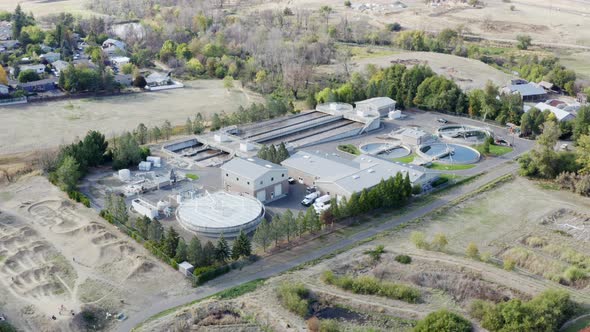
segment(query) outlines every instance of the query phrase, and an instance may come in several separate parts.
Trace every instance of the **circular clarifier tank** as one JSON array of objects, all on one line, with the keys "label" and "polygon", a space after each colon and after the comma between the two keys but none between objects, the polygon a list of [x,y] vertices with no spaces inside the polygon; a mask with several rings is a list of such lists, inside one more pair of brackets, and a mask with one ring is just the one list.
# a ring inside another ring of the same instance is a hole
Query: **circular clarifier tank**
[{"label": "circular clarifier tank", "polygon": [[407,156],[411,153],[410,149],[400,145],[394,145],[386,143],[368,143],[358,147],[362,152],[366,154],[377,156],[384,158],[389,158],[393,159]]},{"label": "circular clarifier tank", "polygon": [[418,150],[420,154],[424,155],[427,159],[443,163],[452,164],[470,164],[479,161],[480,157],[480,153],[476,150],[467,146],[457,144],[435,143],[430,145],[421,146]]}]

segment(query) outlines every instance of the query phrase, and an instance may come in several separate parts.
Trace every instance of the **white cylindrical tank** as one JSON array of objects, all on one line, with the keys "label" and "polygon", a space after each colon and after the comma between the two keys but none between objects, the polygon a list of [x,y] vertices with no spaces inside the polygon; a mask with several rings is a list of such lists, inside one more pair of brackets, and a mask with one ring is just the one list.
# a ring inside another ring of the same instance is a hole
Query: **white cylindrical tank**
[{"label": "white cylindrical tank", "polygon": [[128,169],[122,169],[118,171],[118,175],[120,180],[122,181],[126,181],[130,180],[131,176],[130,170]]}]

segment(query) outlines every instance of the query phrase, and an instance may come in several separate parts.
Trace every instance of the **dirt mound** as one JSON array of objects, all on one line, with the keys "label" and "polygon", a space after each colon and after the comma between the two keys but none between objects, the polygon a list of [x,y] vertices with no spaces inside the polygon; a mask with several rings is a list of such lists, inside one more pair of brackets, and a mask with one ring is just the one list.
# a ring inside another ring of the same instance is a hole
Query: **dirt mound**
[{"label": "dirt mound", "polygon": [[137,264],[131,270],[126,279],[140,278],[146,274],[158,269],[158,266],[154,263],[150,261],[141,259],[141,260],[137,259],[139,260]]}]

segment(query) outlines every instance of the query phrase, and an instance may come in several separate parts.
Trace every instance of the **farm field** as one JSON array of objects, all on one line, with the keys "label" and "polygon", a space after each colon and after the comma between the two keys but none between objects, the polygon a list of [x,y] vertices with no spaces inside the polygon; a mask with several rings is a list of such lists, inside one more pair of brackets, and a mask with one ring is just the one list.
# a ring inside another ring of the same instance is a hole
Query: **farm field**
[{"label": "farm field", "polygon": [[0,311],[22,331],[75,331],[86,330],[81,323],[81,309],[91,308],[98,318],[96,324],[108,327],[114,319],[104,321],[107,313],[131,315],[154,301],[163,301],[169,297],[189,291],[190,285],[178,272],[154,258],[148,251],[102,219],[91,210],[69,200],[64,193],[40,176],[32,176],[0,189],[0,284],[3,290],[0,302]]},{"label": "farm field", "polygon": [[86,9],[85,6],[86,0],[49,0],[51,1],[43,0],[22,0],[18,1],[12,0],[0,0],[0,10],[11,11],[15,9],[17,3],[19,3],[25,12],[33,12],[36,17],[52,14],[57,14],[63,12],[69,12],[73,14],[90,15],[92,12]]},{"label": "farm field", "polygon": [[223,86],[223,82],[219,80],[198,80],[185,83],[185,88],[154,92],[111,97],[44,102],[0,108],[0,121],[2,129],[0,133],[0,155],[11,154],[46,148],[51,148],[61,144],[69,143],[78,137],[82,137],[90,130],[97,130],[110,137],[135,128],[140,122],[148,126],[160,125],[167,119],[173,124],[184,124],[188,116],[192,118],[199,112],[206,118],[214,113],[230,113],[236,111],[240,105],[246,106],[253,102],[261,102],[261,97],[241,89],[238,81],[235,88],[228,92]]},{"label": "farm field", "polygon": [[[308,325],[305,319],[285,308],[277,292],[282,286],[299,284],[307,290],[312,301],[308,312],[322,319],[336,320],[341,328],[374,328],[383,330],[410,331],[417,321],[429,313],[443,308],[454,311],[472,321],[476,331],[482,330],[478,322],[470,316],[470,304],[477,299],[497,302],[513,298],[528,300],[548,289],[561,289],[571,293],[572,299],[587,309],[590,305],[590,290],[587,277],[570,283],[564,275],[564,271],[590,257],[590,246],[581,244],[590,241],[587,234],[590,200],[565,192],[545,190],[535,183],[522,178],[517,178],[481,194],[464,200],[447,209],[438,211],[423,219],[378,237],[373,241],[310,266],[269,279],[254,292],[231,299],[210,299],[146,323],[139,331],[158,331],[170,328],[179,321],[186,326],[202,324],[203,312],[213,313],[220,308],[230,308],[241,317],[248,317],[259,323],[252,331],[261,331],[263,327],[280,330],[288,326],[296,330],[304,330]],[[325,271],[332,271],[336,276],[373,277],[378,280],[407,286],[419,291],[419,301],[404,301],[380,296],[355,294],[325,282]],[[418,249],[410,240],[410,233],[422,232],[429,241],[435,234],[443,232],[448,238],[447,248],[441,251]],[[467,258],[465,248],[473,241],[479,249],[481,259]],[[374,260],[368,253],[380,245],[385,248],[379,260]],[[516,260],[516,268],[510,271],[502,268],[502,260]],[[399,255],[409,255],[411,260],[410,264],[401,264],[395,258]],[[548,269],[539,269],[538,261],[543,258]],[[521,251],[527,251],[529,256],[516,256]]]}]

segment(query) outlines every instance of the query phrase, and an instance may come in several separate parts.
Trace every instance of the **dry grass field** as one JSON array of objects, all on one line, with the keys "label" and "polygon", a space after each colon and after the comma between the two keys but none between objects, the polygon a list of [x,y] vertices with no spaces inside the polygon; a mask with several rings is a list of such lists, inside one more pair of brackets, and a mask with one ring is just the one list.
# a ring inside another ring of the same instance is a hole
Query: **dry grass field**
[{"label": "dry grass field", "polygon": [[[116,228],[100,218],[91,210],[72,202],[61,192],[42,177],[28,177],[0,190],[0,284],[3,290],[0,302],[0,311],[8,317],[12,323],[24,331],[59,331],[80,330],[74,326],[72,312],[77,315],[85,305],[93,305],[114,314],[121,312],[130,315],[153,302],[188,291],[190,286],[180,274],[151,256],[145,249],[119,232]],[[50,316],[57,316],[53,321]]]},{"label": "dry grass field", "polygon": [[87,15],[91,14],[93,12],[88,11],[85,7],[86,0],[13,0],[0,0],[0,10],[13,11],[18,3],[19,3],[25,12],[33,12],[36,17],[44,16],[50,14],[57,14],[61,12],[69,12],[74,14]]},{"label": "dry grass field", "polygon": [[238,81],[235,88],[229,91],[223,87],[223,82],[218,80],[201,80],[186,82],[185,88],[179,89],[112,97],[57,101],[0,107],[0,155],[11,154],[52,147],[69,143],[78,137],[82,137],[90,130],[98,130],[110,137],[135,128],[140,122],[148,126],[160,125],[167,119],[173,124],[184,124],[188,116],[192,118],[199,112],[205,117],[222,112],[230,113],[236,111],[239,106],[262,101],[260,97],[241,89]]},{"label": "dry grass field", "polygon": [[[517,178],[496,188],[466,199],[447,209],[441,210],[401,229],[382,236],[371,242],[311,266],[269,279],[257,290],[233,300],[208,301],[153,321],[143,326],[142,331],[159,331],[168,329],[179,323],[198,324],[203,311],[214,312],[212,308],[230,306],[246,317],[255,317],[256,321],[274,330],[305,330],[306,321],[284,308],[277,298],[277,289],[282,285],[301,282],[311,293],[316,302],[310,310],[320,317],[337,319],[347,327],[374,327],[380,330],[409,331],[415,322],[431,312],[444,308],[457,312],[469,319],[469,306],[474,299],[481,299],[496,302],[512,298],[527,300],[547,289],[562,289],[568,291],[574,300],[586,306],[590,306],[590,289],[586,279],[573,283],[553,279],[536,265],[543,259],[546,267],[560,274],[575,263],[581,266],[590,260],[590,222],[590,199],[577,196],[567,192],[542,189],[538,184],[522,178]],[[421,294],[418,303],[409,303],[378,296],[354,294],[323,282],[320,275],[328,269],[338,275],[367,276],[416,288]],[[450,242],[442,252],[417,249],[409,239],[411,232],[422,231],[430,241],[436,233],[444,233]],[[489,260],[468,258],[464,252],[469,242],[476,242],[482,257],[490,255]],[[527,251],[529,255],[521,255],[513,271],[503,269],[501,259],[515,259],[518,251]],[[386,250],[378,261],[373,260],[366,252],[382,244]],[[401,254],[409,255],[412,260],[410,264],[399,264],[393,257]],[[482,330],[473,319],[476,332]]]}]

